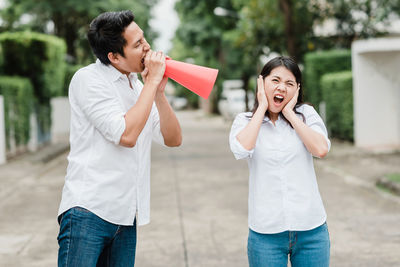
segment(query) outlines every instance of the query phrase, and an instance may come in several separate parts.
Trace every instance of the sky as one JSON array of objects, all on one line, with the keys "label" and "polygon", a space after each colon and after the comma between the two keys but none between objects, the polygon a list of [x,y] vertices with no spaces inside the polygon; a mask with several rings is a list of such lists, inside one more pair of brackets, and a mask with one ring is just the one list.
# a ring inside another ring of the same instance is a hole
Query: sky
[{"label": "sky", "polygon": [[156,50],[162,51],[166,54],[173,47],[171,42],[174,35],[175,31],[179,24],[179,19],[174,7],[176,0],[159,0],[158,4],[152,9],[152,14],[153,18],[149,21],[151,26],[155,31],[159,32],[159,36],[152,45],[153,49]]}]

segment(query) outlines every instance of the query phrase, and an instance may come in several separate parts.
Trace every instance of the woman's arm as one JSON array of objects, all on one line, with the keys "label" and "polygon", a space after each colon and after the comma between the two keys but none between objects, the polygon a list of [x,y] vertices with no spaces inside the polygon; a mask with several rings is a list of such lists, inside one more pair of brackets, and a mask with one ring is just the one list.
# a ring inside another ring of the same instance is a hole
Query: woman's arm
[{"label": "woman's arm", "polygon": [[314,156],[321,158],[325,157],[328,152],[328,144],[325,137],[321,134],[317,132],[312,129],[301,120],[295,113],[293,109],[296,103],[298,95],[299,90],[298,89],[293,98],[287,103],[282,112],[285,117],[291,124],[297,133],[309,152]]},{"label": "woman's arm", "polygon": [[268,102],[265,93],[264,87],[264,83],[261,74],[257,80],[258,88],[257,93],[257,97],[259,105],[251,120],[241,132],[236,137],[239,142],[245,149],[250,150],[254,148],[255,146],[260,127],[265,115],[265,113],[268,107]]}]

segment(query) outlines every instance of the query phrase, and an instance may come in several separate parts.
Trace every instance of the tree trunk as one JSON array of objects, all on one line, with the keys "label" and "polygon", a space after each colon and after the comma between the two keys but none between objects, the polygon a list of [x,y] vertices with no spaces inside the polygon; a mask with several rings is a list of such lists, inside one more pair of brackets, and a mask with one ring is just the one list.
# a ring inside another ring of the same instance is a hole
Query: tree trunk
[{"label": "tree trunk", "polygon": [[292,16],[292,5],[293,5],[291,0],[280,0],[279,3],[281,9],[284,15],[285,32],[286,38],[286,47],[289,54],[289,55],[295,59],[297,54],[296,47],[296,37],[294,33],[294,28]]},{"label": "tree trunk", "polygon": [[246,112],[250,110],[249,109],[248,102],[249,102],[248,95],[249,88],[248,88],[250,76],[246,73],[244,72],[242,76],[243,88],[245,92],[245,106]]},{"label": "tree trunk", "polygon": [[67,54],[75,58],[76,54],[74,44],[77,38],[78,38],[77,34],[78,30],[75,24],[74,23],[70,23],[68,22],[68,18],[64,17],[63,15],[59,13],[55,13],[52,19],[54,23],[55,31],[55,35],[64,39],[66,43],[67,47]]}]

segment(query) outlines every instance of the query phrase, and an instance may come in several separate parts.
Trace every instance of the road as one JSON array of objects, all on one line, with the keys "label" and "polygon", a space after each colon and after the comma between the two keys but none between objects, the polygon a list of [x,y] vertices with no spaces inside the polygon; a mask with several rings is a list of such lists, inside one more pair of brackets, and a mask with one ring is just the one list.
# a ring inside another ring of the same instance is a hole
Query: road
[{"label": "road", "polygon": [[[248,230],[247,225],[247,181],[248,172],[246,161],[236,161],[229,149],[228,138],[230,124],[219,117],[207,116],[198,111],[185,111],[177,113],[182,125],[184,138],[183,145],[178,148],[166,148],[154,145],[152,155],[152,171],[151,224],[138,228],[138,241],[136,259],[136,266],[207,267],[232,267],[247,266],[246,246]],[[369,178],[365,180],[356,174],[370,173],[379,169],[374,164],[362,165],[363,171],[357,172],[358,165],[354,163],[350,169],[349,158],[340,154],[342,148],[339,144],[334,156],[314,161],[321,193],[328,215],[328,224],[331,240],[331,266],[400,266],[400,198],[389,195],[375,188]],[[23,156],[0,167],[0,266],[15,267],[28,266],[39,267],[56,266],[58,225],[56,219],[66,167],[66,152],[46,163],[33,161],[31,156]],[[333,142],[333,152],[337,148]]]}]

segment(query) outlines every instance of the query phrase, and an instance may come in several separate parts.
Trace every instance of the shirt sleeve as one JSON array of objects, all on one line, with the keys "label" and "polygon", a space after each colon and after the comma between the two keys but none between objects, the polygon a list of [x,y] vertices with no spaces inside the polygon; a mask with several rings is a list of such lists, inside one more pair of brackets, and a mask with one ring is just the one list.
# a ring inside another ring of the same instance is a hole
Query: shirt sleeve
[{"label": "shirt sleeve", "polygon": [[120,143],[120,139],[125,129],[125,121],[124,117],[125,113],[122,109],[114,90],[110,88],[107,82],[102,79],[100,75],[95,72],[86,70],[81,70],[75,74],[75,75],[71,82],[71,93],[76,102],[90,123],[109,141],[117,145]]},{"label": "shirt sleeve", "polygon": [[152,140],[157,143],[161,145],[166,146],[164,140],[161,130],[160,125],[160,120],[158,110],[155,104],[153,102],[152,112],[151,110],[152,128]]},{"label": "shirt sleeve", "polygon": [[246,117],[246,113],[241,113],[236,116],[236,117],[232,125],[229,138],[230,147],[236,159],[238,160],[240,159],[251,158],[254,151],[254,149],[250,150],[245,149],[240,143],[237,139],[237,136],[246,126],[249,123],[250,119]]},{"label": "shirt sleeve", "polygon": [[327,142],[328,146],[328,151],[330,150],[331,144],[330,139],[329,141],[327,130],[325,125],[322,119],[317,112],[312,106],[305,104],[304,103],[304,108],[303,115],[305,116],[306,122],[306,126],[307,124],[310,128],[324,136]]}]

